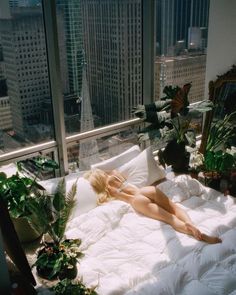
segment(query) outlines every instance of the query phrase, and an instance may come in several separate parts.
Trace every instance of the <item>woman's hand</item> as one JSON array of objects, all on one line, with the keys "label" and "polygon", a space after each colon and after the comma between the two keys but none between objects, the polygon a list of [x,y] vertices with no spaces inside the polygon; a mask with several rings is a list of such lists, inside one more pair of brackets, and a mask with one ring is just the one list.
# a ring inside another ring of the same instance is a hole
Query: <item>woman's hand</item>
[{"label": "woman's hand", "polygon": [[115,197],[118,193],[119,195],[119,189],[113,186],[108,184],[107,186],[107,190],[110,196]]}]

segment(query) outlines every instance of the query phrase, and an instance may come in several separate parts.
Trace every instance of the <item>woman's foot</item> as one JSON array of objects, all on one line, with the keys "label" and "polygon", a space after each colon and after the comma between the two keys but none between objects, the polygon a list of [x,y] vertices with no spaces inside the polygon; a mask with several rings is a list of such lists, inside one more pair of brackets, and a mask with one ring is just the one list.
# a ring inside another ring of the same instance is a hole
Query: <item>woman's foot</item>
[{"label": "woman's foot", "polygon": [[210,244],[221,243],[222,241],[221,239],[217,237],[209,236],[200,232],[194,225],[190,223],[187,223],[185,224],[187,229],[193,237],[200,241],[203,241]]},{"label": "woman's foot", "polygon": [[210,244],[212,244],[221,243],[222,241],[220,238],[206,235],[207,234],[202,234],[202,241],[204,241]]},{"label": "woman's foot", "polygon": [[198,240],[202,240],[202,234],[193,224],[189,223],[185,223],[186,227],[188,231],[192,236]]}]

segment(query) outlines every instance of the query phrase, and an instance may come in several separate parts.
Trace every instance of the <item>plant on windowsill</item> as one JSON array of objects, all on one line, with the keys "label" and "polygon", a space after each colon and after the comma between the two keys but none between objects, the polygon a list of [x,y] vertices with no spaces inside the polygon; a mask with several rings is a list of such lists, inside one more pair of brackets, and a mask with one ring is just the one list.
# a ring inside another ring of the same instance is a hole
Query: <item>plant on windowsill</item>
[{"label": "plant on windowsill", "polygon": [[75,278],[77,274],[77,259],[82,256],[79,247],[81,243],[81,239],[67,239],[63,240],[67,222],[69,221],[70,215],[75,204],[75,200],[74,198],[77,190],[76,181],[67,194],[66,191],[65,178],[62,178],[59,182],[56,190],[54,194],[46,197],[39,200],[35,200],[35,202],[30,204],[30,210],[34,213],[30,216],[37,216],[37,223],[32,218],[31,223],[36,230],[41,230],[50,237],[51,241],[43,243],[37,254],[37,259],[33,266],[36,266],[37,272],[39,276],[50,280],[58,278],[60,279],[67,278]]},{"label": "plant on windowsill", "polygon": [[141,131],[138,136],[140,141],[151,140],[153,145],[158,152],[159,161],[164,167],[167,165],[171,165],[174,172],[181,173],[185,173],[189,171],[189,165],[190,155],[187,150],[187,146],[194,147],[196,142],[195,132],[191,125],[191,120],[201,113],[211,110],[213,105],[209,100],[204,100],[194,105],[190,105],[188,99],[188,94],[192,85],[190,83],[183,86],[183,88],[178,87],[166,86],[163,91],[166,96],[159,101],[157,101],[151,104],[143,105],[139,105],[133,109],[133,113],[138,117],[151,124],[142,130]]},{"label": "plant on windowsill", "polygon": [[236,111],[230,114],[225,116],[223,120],[220,120],[212,124],[209,134],[207,142],[206,149],[203,156],[203,163],[201,168],[208,182],[207,184],[213,188],[220,189],[221,180],[230,181],[232,175],[236,170],[236,153],[233,148],[232,144],[235,139],[236,135],[236,129],[235,125],[236,119]]},{"label": "plant on windowsill", "polygon": [[[21,161],[17,163],[17,172],[13,175],[9,177],[4,173],[0,173],[0,197],[6,202],[9,212],[14,224],[16,231],[21,242],[28,242],[33,240],[39,237],[43,233],[40,231],[35,231],[29,226],[28,221],[29,218],[32,219],[32,213],[30,207],[31,203],[38,199],[42,199],[47,191],[37,182],[37,178],[39,174],[43,171],[51,171],[57,169],[58,167],[57,163],[53,160],[41,157],[39,157],[33,160],[32,160],[38,169],[37,173],[33,178],[26,175],[23,169]],[[38,219],[36,216],[34,218]]]}]

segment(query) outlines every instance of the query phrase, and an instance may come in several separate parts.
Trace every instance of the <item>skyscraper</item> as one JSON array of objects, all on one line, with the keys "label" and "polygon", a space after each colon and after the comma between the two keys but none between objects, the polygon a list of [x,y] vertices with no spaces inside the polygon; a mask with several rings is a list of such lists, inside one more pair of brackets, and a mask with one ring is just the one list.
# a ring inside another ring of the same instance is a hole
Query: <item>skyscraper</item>
[{"label": "skyscraper", "polygon": [[183,40],[184,42],[184,48],[189,48],[188,44],[191,43],[191,34],[196,34],[197,27],[200,32],[200,39],[205,39],[205,40],[200,40],[202,46],[206,45],[206,36],[204,29],[206,29],[208,25],[209,0],[156,0],[156,11],[157,16],[156,29],[157,51],[158,55],[172,56],[176,55],[176,45],[178,48],[178,41]]},{"label": "skyscraper", "polygon": [[82,14],[84,34],[84,42],[90,95],[92,104],[93,114],[99,117],[102,124],[107,124],[131,118],[130,117],[132,107],[142,102],[142,17],[141,0],[128,0],[124,1],[112,0],[102,0],[98,1],[90,0],[81,0]]},{"label": "skyscraper", "polygon": [[[64,44],[66,51],[66,59],[68,75],[69,93],[73,95],[79,96],[81,95],[82,81],[82,72],[83,50],[83,42],[81,14],[81,0],[57,0],[58,18],[58,23],[60,23],[60,18],[62,18],[61,23],[63,26],[58,27],[58,32],[60,37],[63,36],[65,44]],[[64,54],[61,49],[60,51],[61,56]],[[65,66],[61,62],[61,67]],[[59,38],[60,43],[61,38]],[[65,57],[63,57],[65,61]]]},{"label": "skyscraper", "polygon": [[11,15],[9,19],[0,19],[0,30],[6,76],[11,109],[13,116],[13,128],[17,135],[23,138],[27,138],[27,134],[29,125],[38,123],[40,119],[41,104],[44,98],[50,95],[45,39],[42,18],[42,13],[40,7],[18,7],[11,10]]},{"label": "skyscraper", "polygon": [[192,82],[192,86],[188,98],[191,103],[202,100],[204,99],[205,83],[206,54],[198,55],[168,57],[156,57],[155,66],[155,85],[161,84],[160,87],[155,87],[155,100],[160,100],[161,97],[165,96],[163,93],[163,88],[167,85],[177,85],[181,87],[185,84]]}]

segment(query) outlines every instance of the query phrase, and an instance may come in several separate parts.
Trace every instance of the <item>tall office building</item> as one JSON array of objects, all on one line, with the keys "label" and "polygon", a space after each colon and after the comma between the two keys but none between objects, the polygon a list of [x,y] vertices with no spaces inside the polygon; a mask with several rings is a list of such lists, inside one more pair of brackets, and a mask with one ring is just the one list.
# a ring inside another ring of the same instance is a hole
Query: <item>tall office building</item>
[{"label": "tall office building", "polygon": [[[66,52],[66,56],[62,46],[60,46],[60,50],[61,60],[65,60],[65,63],[61,62],[61,67],[64,68],[66,63],[67,68],[66,70],[68,79],[69,87],[69,93],[78,97],[81,95],[82,83],[82,73],[83,51],[82,21],[81,20],[81,0],[57,0],[58,20],[58,25],[59,43],[64,45]],[[65,68],[61,73],[65,72]],[[62,38],[64,41],[62,43]]]},{"label": "tall office building", "polygon": [[41,0],[9,0],[9,3],[11,8],[18,7],[22,7],[37,6],[41,5]]},{"label": "tall office building", "polygon": [[9,98],[8,96],[4,97],[0,97],[0,130],[7,130],[12,129],[12,117],[10,105]]},{"label": "tall office building", "polygon": [[[156,30],[157,52],[158,55],[172,56],[180,54],[179,49],[178,42],[182,40],[184,43],[184,48],[203,50],[207,42],[206,30],[208,26],[208,22],[209,0],[156,0]],[[193,44],[193,40],[197,41],[197,45]]]},{"label": "tall office building", "polygon": [[0,98],[2,97],[6,97],[7,95],[7,88],[6,81],[5,68],[3,58],[3,53],[2,49],[1,40],[0,41]]},{"label": "tall office building", "polygon": [[178,86],[182,87],[183,85],[191,82],[192,86],[189,95],[189,100],[191,103],[202,100],[204,99],[205,83],[206,56],[205,54],[204,54],[200,55],[185,56],[167,57],[156,57],[155,66],[155,100],[160,100],[160,98],[164,96],[163,90],[166,85]]},{"label": "tall office building", "polygon": [[128,0],[124,1],[112,0],[102,0],[98,1],[90,0],[81,0],[82,14],[84,34],[84,41],[90,97],[93,110],[93,114],[99,117],[102,124],[107,124],[131,118],[130,117],[132,107],[142,102],[142,17],[141,0]]},{"label": "tall office building", "polygon": [[22,138],[28,139],[28,130],[30,125],[40,123],[40,118],[41,104],[44,98],[50,95],[45,39],[41,9],[38,7],[31,8],[23,7],[19,7],[11,10],[11,16],[7,19],[0,19],[0,32],[3,51],[3,57],[7,82],[8,92],[13,118],[13,128],[16,134]]}]

